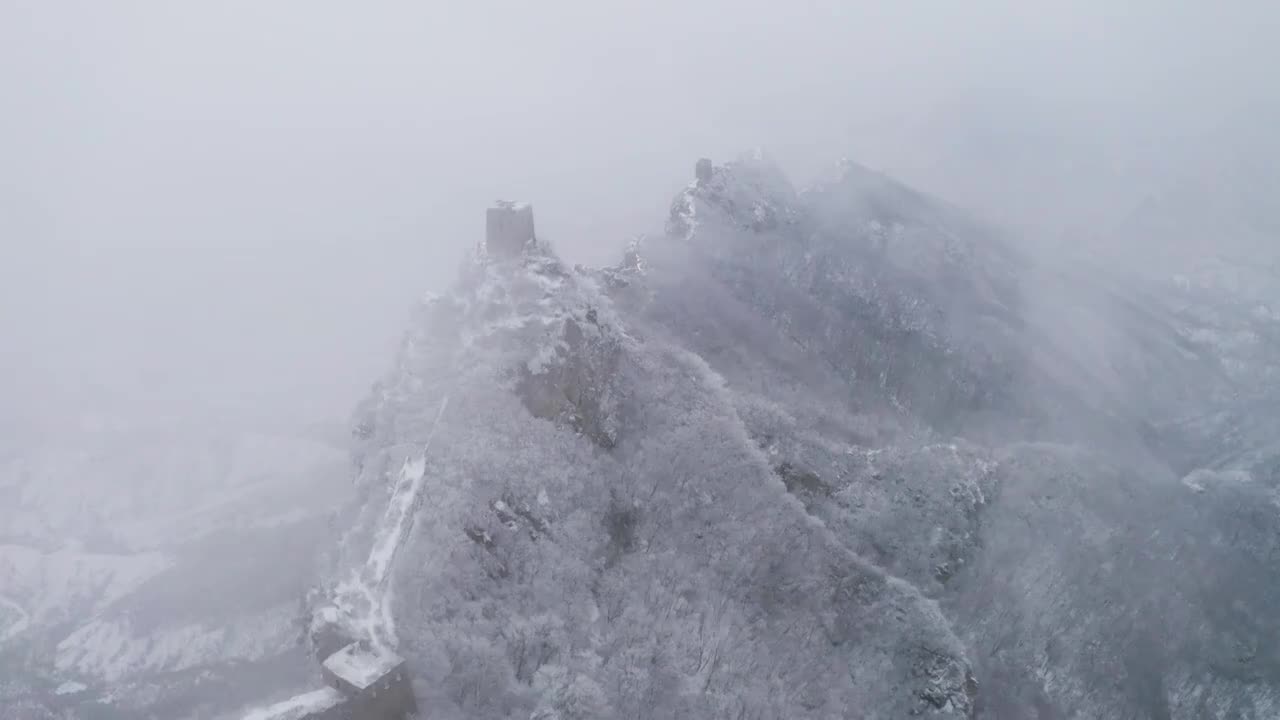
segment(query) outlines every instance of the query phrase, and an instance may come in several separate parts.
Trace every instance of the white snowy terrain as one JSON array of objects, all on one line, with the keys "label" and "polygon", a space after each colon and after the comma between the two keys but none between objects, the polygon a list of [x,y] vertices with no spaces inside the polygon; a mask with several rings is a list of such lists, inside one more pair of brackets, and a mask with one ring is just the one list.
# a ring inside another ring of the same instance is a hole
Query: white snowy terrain
[{"label": "white snowy terrain", "polygon": [[[760,153],[723,164],[698,162],[694,180],[675,197],[665,231],[632,244],[616,267],[569,267],[545,241],[477,248],[449,291],[420,303],[390,369],[355,412],[350,448],[244,430],[120,439],[110,435],[13,456],[0,482],[21,503],[1,511],[0,660],[9,673],[0,700],[35,717],[239,717],[295,720],[339,706],[343,699],[321,685],[321,667],[366,684],[386,668],[368,659],[405,658],[421,715],[434,720],[921,717],[1269,720],[1280,710],[1280,408],[1274,391],[1280,351],[1280,297],[1270,269],[1214,261],[1176,276],[1064,256],[1052,262],[956,208],[848,161],[811,188],[797,189]],[[325,647],[334,638],[367,641],[367,655]],[[71,493],[72,481],[101,471],[114,478]]]},{"label": "white snowy terrain", "polygon": [[[326,516],[346,495],[347,452],[320,440],[227,424],[191,426],[145,423],[97,424],[6,456],[0,471],[0,486],[11,501],[0,508],[0,661],[6,672],[0,687],[0,704],[23,710],[12,717],[202,717],[201,705],[216,696],[229,664],[270,666],[297,646],[299,601],[312,576],[316,547],[326,535]],[[169,698],[186,696],[172,707]]]},{"label": "white snowy terrain", "polygon": [[[323,597],[337,595],[395,528],[405,489],[422,482],[423,503],[390,574],[388,601],[399,651],[410,661],[419,705],[440,718],[734,717],[752,711],[768,717],[1270,717],[1280,686],[1270,642],[1280,628],[1268,616],[1277,593],[1275,477],[1257,470],[1274,459],[1268,440],[1238,439],[1247,453],[1183,482],[1183,475],[1208,461],[1190,457],[1180,432],[1222,449],[1223,438],[1182,419],[1209,408],[1266,423],[1268,408],[1241,408],[1236,397],[1265,389],[1272,341],[1266,314],[1238,311],[1232,295],[1201,296],[1111,276],[1077,260],[1048,267],[965,214],[849,162],[817,187],[797,192],[765,158],[753,156],[722,166],[699,164],[697,178],[674,202],[666,234],[632,245],[622,265],[598,270],[566,267],[543,242],[512,255],[480,248],[451,293],[424,301],[393,368],[356,414],[357,500],[338,523],[347,529]],[[1219,342],[1235,323],[1250,323],[1250,343]]]}]

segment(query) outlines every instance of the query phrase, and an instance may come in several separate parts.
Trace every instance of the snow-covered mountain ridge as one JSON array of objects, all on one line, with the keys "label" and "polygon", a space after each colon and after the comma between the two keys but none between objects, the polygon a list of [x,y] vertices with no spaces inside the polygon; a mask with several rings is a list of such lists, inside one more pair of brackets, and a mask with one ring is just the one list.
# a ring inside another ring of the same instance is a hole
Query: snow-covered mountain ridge
[{"label": "snow-covered mountain ridge", "polygon": [[[1209,649],[1276,632],[1263,613],[1277,578],[1266,534],[1222,536],[1238,509],[1274,494],[1274,482],[1245,473],[1243,482],[1182,483],[1163,428],[1187,410],[1228,402],[1241,377],[1225,371],[1229,356],[1190,341],[1185,308],[1074,266],[1045,266],[964,214],[850,163],[820,186],[799,192],[758,155],[722,166],[699,162],[695,180],[674,201],[666,234],[634,244],[621,266],[596,270],[566,267],[545,244],[534,242],[514,256],[479,250],[452,293],[425,303],[394,368],[358,415],[360,483],[368,498],[354,507],[344,554],[363,558],[391,478],[431,432],[422,509],[391,582],[400,651],[414,667],[418,704],[439,717],[726,717],[749,711],[784,717],[895,717],[934,713],[980,717],[1127,716],[1265,717],[1276,701],[1276,678],[1258,644],[1231,670]],[[1207,592],[1229,593],[1243,614],[1223,617]],[[449,408],[436,428],[435,409],[447,395]],[[1256,521],[1275,528],[1276,516],[1261,509]],[[1182,573],[1184,561],[1215,572]]]},{"label": "snow-covered mountain ridge", "polygon": [[1280,545],[1275,417],[1263,393],[1275,354],[1267,320],[1231,295],[1170,290],[1075,262],[1048,262],[962,212],[849,162],[815,187],[797,191],[762,155],[722,164],[698,162],[694,180],[675,198],[665,234],[635,242],[615,268],[571,268],[543,241],[478,247],[450,290],[419,305],[392,367],[357,410],[353,424],[354,496],[329,525],[302,519],[288,531],[240,529],[241,543],[196,545],[228,577],[278,574],[278,565],[225,563],[241,547],[297,539],[272,557],[327,556],[305,609],[287,603],[306,570],[270,588],[191,608],[147,631],[147,597],[167,608],[205,565],[188,561],[140,580],[141,591],[58,637],[55,668],[120,681],[128,691],[93,707],[158,716],[294,717],[341,700],[318,687],[327,634],[386,645],[406,661],[421,716],[448,719],[960,717],[985,718],[1271,718],[1280,706]]}]

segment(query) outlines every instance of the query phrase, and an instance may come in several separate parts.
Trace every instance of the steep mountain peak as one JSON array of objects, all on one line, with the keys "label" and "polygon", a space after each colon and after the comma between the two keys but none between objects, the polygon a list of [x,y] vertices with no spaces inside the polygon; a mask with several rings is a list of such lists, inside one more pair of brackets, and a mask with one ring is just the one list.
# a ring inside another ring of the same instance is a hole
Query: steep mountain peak
[{"label": "steep mountain peak", "polygon": [[[358,423],[361,500],[351,511],[335,575],[338,604],[381,539],[389,507],[419,507],[393,572],[371,578],[385,588],[386,640],[408,662],[421,703],[472,717],[632,717],[644,706],[655,716],[722,716],[747,707],[741,693],[765,676],[779,679],[751,703],[779,715],[803,706],[814,718],[868,705],[896,716],[915,714],[968,715],[973,691],[963,648],[936,606],[915,587],[872,567],[850,552],[794,501],[739,411],[737,391],[668,327],[605,292],[630,285],[657,296],[665,285],[634,246],[620,267],[594,272],[566,267],[548,247],[529,238],[517,246],[498,237],[477,252],[450,293],[423,304],[391,372],[369,400]],[[749,161],[717,169],[693,193],[694,202],[722,209],[719,198],[771,197],[769,170]],[[798,662],[805,666],[804,678],[783,679]],[[503,228],[518,226],[500,206]],[[740,547],[758,548],[748,557],[736,558]]]},{"label": "steep mountain peak", "polygon": [[[570,392],[562,387],[553,393],[537,381],[563,370],[567,363],[586,373],[585,360],[596,348],[616,346],[626,338],[607,298],[602,292],[600,274],[565,265],[550,244],[533,235],[530,207],[523,205],[490,208],[487,238],[467,260],[449,293],[428,298],[417,309],[412,327],[402,344],[398,364],[365,404],[356,425],[362,438],[376,442],[373,418],[382,407],[419,391],[424,376],[448,376],[463,370],[488,373],[498,382],[514,381],[514,387],[536,415],[562,412],[574,422],[590,424],[592,437],[606,444],[609,431],[599,422],[589,422],[583,417],[584,409],[559,407],[547,396]],[[635,272],[641,262],[635,248],[617,271],[621,276]]]},{"label": "steep mountain peak", "polygon": [[699,159],[695,165],[695,179],[678,194],[673,203],[667,229],[669,236],[690,238],[700,224],[710,221],[726,222],[731,227],[761,232],[772,231],[795,222],[797,193],[778,165],[761,151],[756,151],[719,166],[706,158]]}]

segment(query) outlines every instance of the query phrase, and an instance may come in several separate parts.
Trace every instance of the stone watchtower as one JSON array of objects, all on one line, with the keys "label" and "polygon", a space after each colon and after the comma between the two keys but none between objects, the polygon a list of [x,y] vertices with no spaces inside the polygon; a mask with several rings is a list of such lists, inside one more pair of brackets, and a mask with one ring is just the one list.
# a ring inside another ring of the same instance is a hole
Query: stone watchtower
[{"label": "stone watchtower", "polygon": [[486,213],[486,235],[485,248],[492,255],[507,257],[519,256],[535,238],[532,208],[529,204],[499,201],[496,206],[488,209]]},{"label": "stone watchtower", "polygon": [[705,185],[711,182],[713,175],[713,166],[712,161],[708,158],[701,158],[696,162],[695,169],[695,178],[699,186]]}]

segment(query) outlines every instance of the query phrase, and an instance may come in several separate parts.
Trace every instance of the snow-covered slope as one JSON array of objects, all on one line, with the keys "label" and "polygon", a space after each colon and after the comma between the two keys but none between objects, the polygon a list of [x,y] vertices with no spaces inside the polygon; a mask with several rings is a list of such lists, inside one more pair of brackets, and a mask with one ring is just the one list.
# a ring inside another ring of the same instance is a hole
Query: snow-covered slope
[{"label": "snow-covered slope", "polygon": [[270,523],[284,502],[279,495],[318,471],[341,476],[344,452],[311,439],[271,432],[246,431],[223,423],[134,425],[119,430],[106,427],[70,433],[29,446],[0,464],[0,488],[12,501],[0,508],[0,540],[53,549],[72,538],[91,546],[139,551],[197,538],[221,526],[229,517],[240,515],[246,524]]},{"label": "snow-covered slope", "polygon": [[[74,621],[76,617],[93,614],[107,607],[168,567],[171,562],[163,554],[155,552],[117,555],[85,552],[69,549],[45,552],[19,545],[0,545],[0,588],[4,588],[6,602],[29,628]],[[6,636],[17,636],[17,628],[11,625]]]},{"label": "snow-covered slope", "polygon": [[[223,702],[239,682],[250,694],[303,675],[296,658],[275,666],[298,649],[304,628],[297,612],[307,586],[313,581],[317,550],[332,542],[325,516],[346,496],[348,453],[319,440],[231,423],[144,422],[100,423],[24,446],[6,457],[0,477],[7,502],[0,509],[0,664],[8,672],[0,704],[25,708],[35,718],[70,712],[69,717],[202,717],[209,701]],[[233,677],[256,665],[267,682],[257,687]]]},{"label": "snow-covered slope", "polygon": [[[1268,649],[1278,630],[1266,614],[1280,581],[1270,547],[1276,481],[1247,472],[1183,474],[1187,459],[1170,454],[1171,432],[1188,409],[1215,407],[1260,370],[1269,338],[1244,353],[1195,339],[1230,326],[1185,296],[1182,303],[1078,264],[1044,265],[955,209],[850,163],[813,189],[797,191],[758,154],[723,166],[699,162],[696,180],[675,199],[666,235],[632,245],[619,267],[571,270],[540,242],[515,255],[478,250],[450,293],[423,302],[394,366],[356,415],[357,500],[338,522],[346,530],[318,598],[363,597],[350,588],[386,587],[386,597],[318,618],[341,625],[389,611],[380,636],[410,661],[419,705],[441,718],[773,717],[904,717],[920,713],[978,717],[1268,717],[1280,686]],[[390,537],[403,537],[387,576],[378,548]],[[405,503],[417,504],[411,532],[399,534]],[[1211,587],[1235,609],[1224,614]]]},{"label": "snow-covered slope", "polygon": [[[790,491],[854,552],[937,598],[960,632],[981,686],[974,706],[980,717],[1267,717],[1274,712],[1280,676],[1266,650],[1280,638],[1267,610],[1280,590],[1280,568],[1271,550],[1280,518],[1272,501],[1279,481],[1265,428],[1275,427],[1274,404],[1234,399],[1262,388],[1280,345],[1251,318],[1225,306],[1222,294],[1162,296],[1123,276],[1065,262],[1046,267],[1014,253],[1003,239],[944,206],[868,171],[847,164],[827,183],[797,194],[757,156],[711,170],[676,199],[670,235],[647,246],[647,292],[618,293],[722,372],[739,410]],[[1199,456],[1185,452],[1184,413],[1213,408],[1231,417],[1197,433],[1204,447],[1231,448],[1236,472],[1203,474],[1218,483],[1178,482]],[[1244,345],[1204,341],[1241,324],[1250,332]],[[761,207],[780,222],[756,223]]]},{"label": "snow-covered slope", "polygon": [[[370,499],[357,513],[343,552],[359,563],[367,551],[398,470],[433,438],[425,462],[425,492],[414,533],[401,551],[393,585],[400,650],[418,671],[419,704],[441,717],[508,717],[717,716],[747,711],[819,718],[867,706],[895,716],[921,712],[964,715],[970,709],[972,686],[963,652],[937,606],[913,587],[856,557],[788,495],[765,453],[753,441],[722,376],[655,326],[621,316],[594,274],[570,270],[544,246],[513,260],[479,255],[452,295],[426,303],[393,371],[372,400],[360,425],[366,437],[360,484]],[[447,394],[450,402],[437,425],[438,406]]]},{"label": "snow-covered slope", "polygon": [[[0,621],[28,639],[53,616],[41,598],[84,595],[87,615],[48,630],[38,658],[50,671],[0,687],[0,697],[77,709],[94,700],[127,716],[210,717],[252,706],[249,717],[294,717],[341,700],[315,688],[332,638],[358,639],[407,659],[418,706],[434,719],[772,718],[1272,718],[1279,707],[1280,477],[1270,383],[1278,355],[1272,314],[1192,283],[1169,288],[1074,260],[1048,263],[955,208],[849,162],[814,187],[798,191],[759,154],[721,165],[703,161],[673,204],[666,234],[633,244],[616,268],[570,268],[542,241],[475,251],[448,292],[420,303],[392,367],[357,410],[353,425],[354,496],[328,524],[309,458],[329,458],[327,450],[237,438],[209,493],[140,484],[141,496],[79,505],[30,484],[30,477],[76,476],[79,464],[52,474],[28,456],[4,476],[28,503],[16,519],[69,507],[45,523],[13,522],[6,541],[21,546],[23,590],[0,605]],[[80,560],[79,581],[39,590],[62,546],[41,546],[75,526],[108,534],[120,554]],[[197,453],[166,450],[148,467],[179,468]],[[323,554],[323,567],[304,607],[298,602],[313,573],[302,561]]]}]

